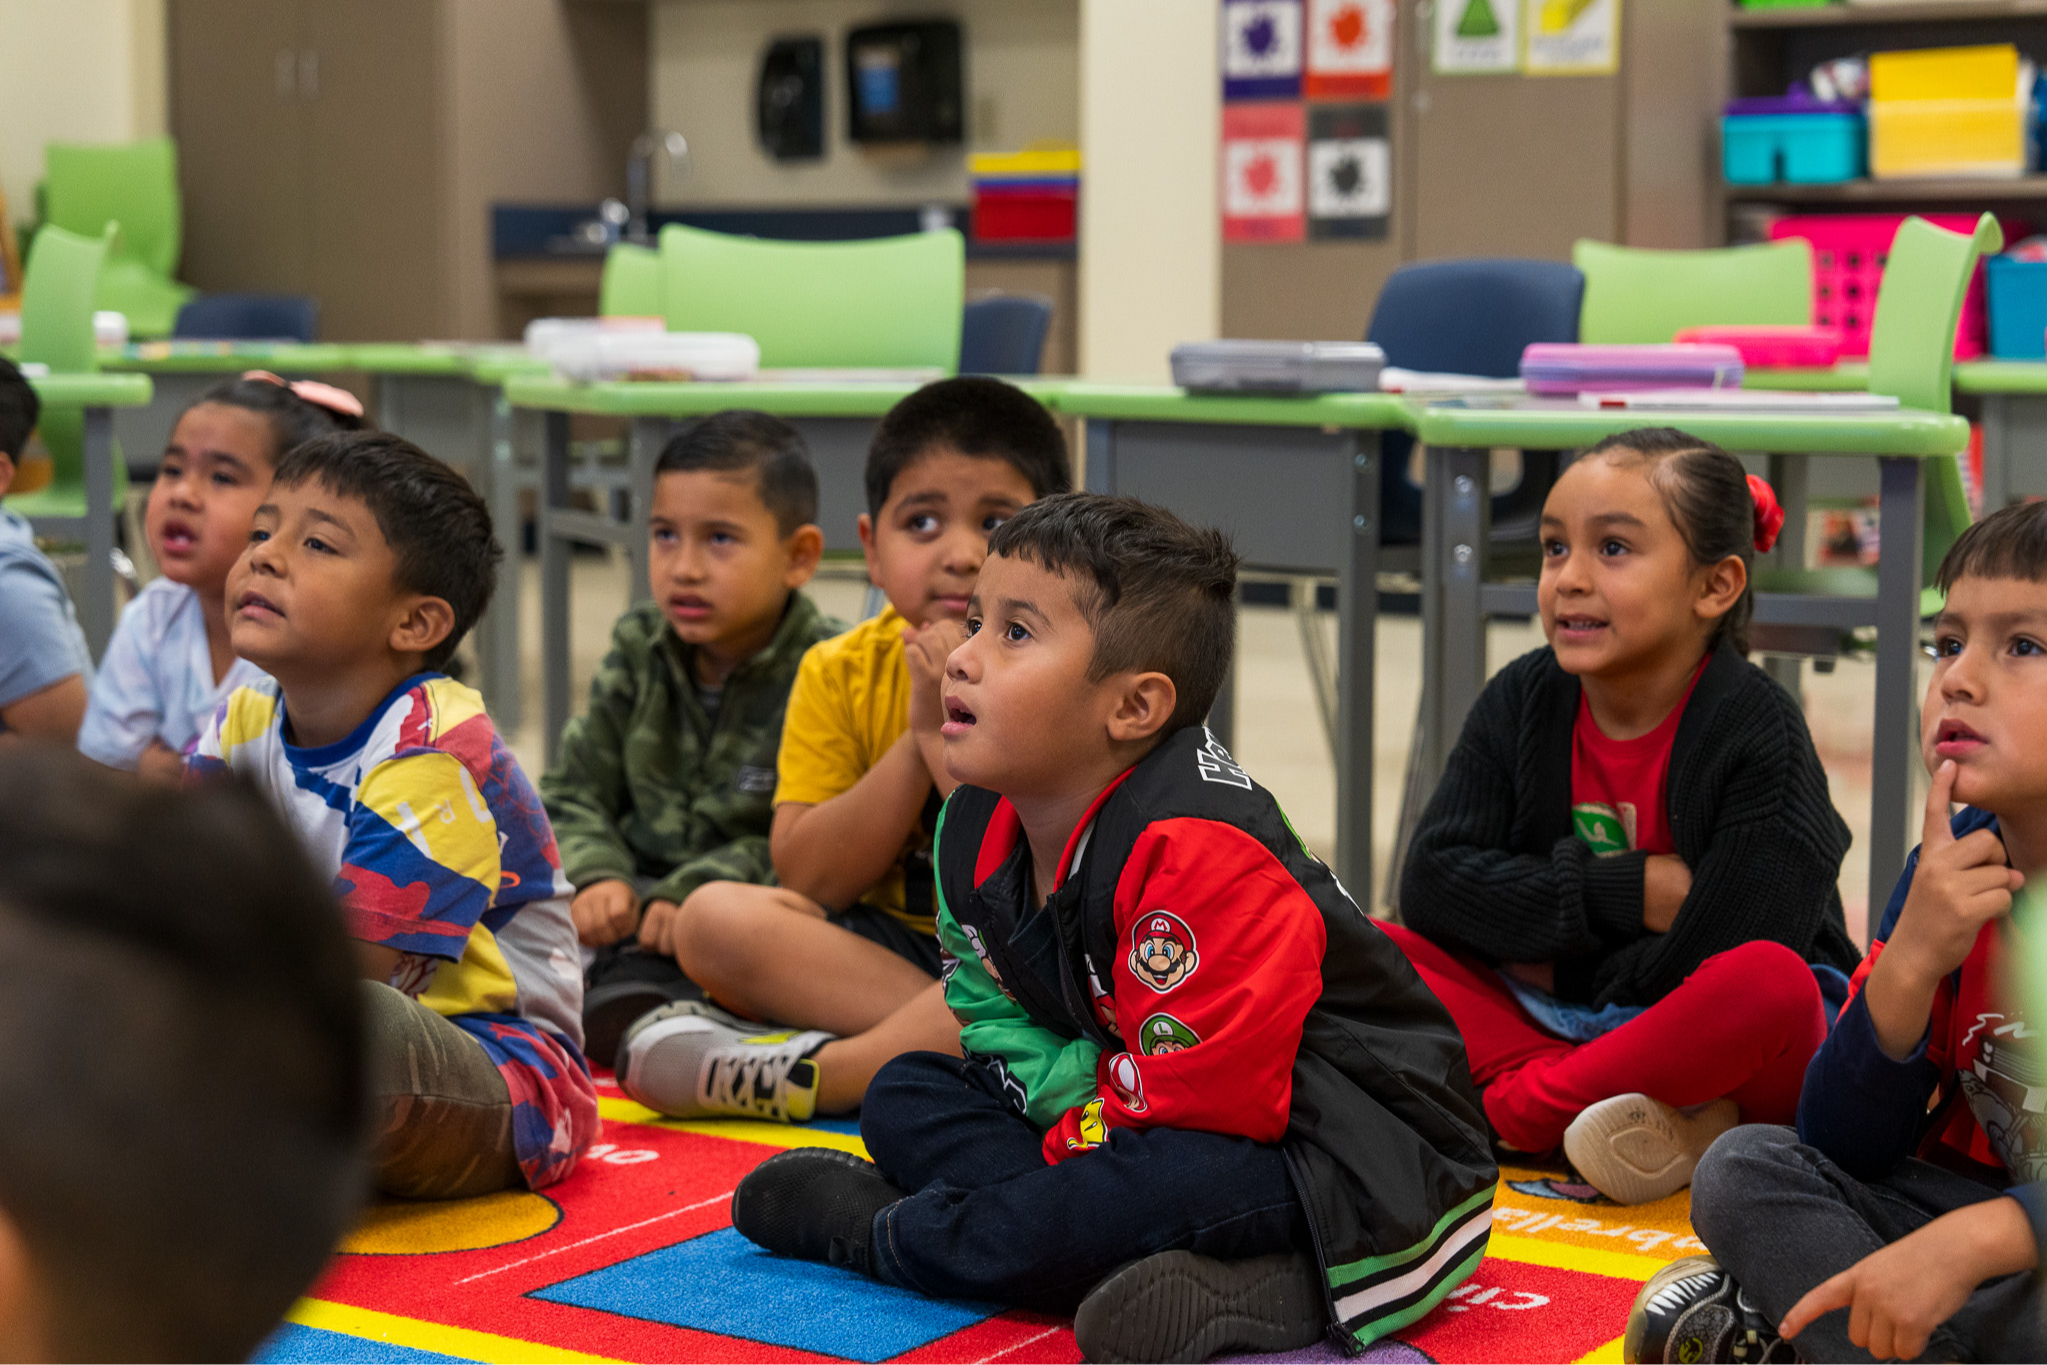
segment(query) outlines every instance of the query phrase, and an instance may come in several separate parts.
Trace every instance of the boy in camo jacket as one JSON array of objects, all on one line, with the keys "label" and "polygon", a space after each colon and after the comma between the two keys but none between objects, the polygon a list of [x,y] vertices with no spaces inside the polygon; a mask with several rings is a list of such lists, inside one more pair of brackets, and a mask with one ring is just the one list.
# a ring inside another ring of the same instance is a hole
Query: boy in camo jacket
[{"label": "boy in camo jacket", "polygon": [[799,433],[767,414],[734,410],[704,418],[671,441],[658,460],[650,519],[650,600],[631,607],[615,626],[611,649],[594,679],[587,713],[567,724],[557,761],[540,786],[575,897],[571,911],[589,963],[585,997],[586,1052],[597,1065],[610,1065],[623,1030],[643,1011],[697,994],[675,962],[666,941],[675,906],[708,881],[773,882],[768,839],[784,710],[799,662],[811,645],[843,630],[798,590],[813,576],[822,551],[815,474]]}]

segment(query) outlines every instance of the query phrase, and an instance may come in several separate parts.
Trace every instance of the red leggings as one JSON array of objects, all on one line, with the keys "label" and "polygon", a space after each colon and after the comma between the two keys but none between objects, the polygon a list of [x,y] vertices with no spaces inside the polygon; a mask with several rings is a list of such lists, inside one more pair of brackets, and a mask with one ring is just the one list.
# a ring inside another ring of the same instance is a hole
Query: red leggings
[{"label": "red leggings", "polygon": [[1524,1152],[1545,1153],[1560,1145],[1566,1126],[1589,1105],[1617,1095],[1640,1092],[1679,1109],[1730,1096],[1739,1104],[1743,1122],[1792,1124],[1806,1067],[1826,1033],[1822,999],[1811,969],[1793,950],[1775,942],[1752,941],[1709,958],[1680,985],[1634,1020],[1582,1045],[1558,1037],[1536,1024],[1496,973],[1469,957],[1439,946],[1400,925],[1383,926],[1407,954],[1463,1033],[1474,1082],[1480,1087],[1487,1115],[1501,1141]]}]

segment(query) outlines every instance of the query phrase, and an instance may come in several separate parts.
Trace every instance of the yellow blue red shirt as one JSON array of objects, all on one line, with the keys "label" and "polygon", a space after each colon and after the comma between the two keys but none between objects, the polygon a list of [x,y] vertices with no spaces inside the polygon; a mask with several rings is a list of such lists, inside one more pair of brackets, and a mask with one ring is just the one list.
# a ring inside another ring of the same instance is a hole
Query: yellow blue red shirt
[{"label": "yellow blue red shirt", "polygon": [[222,704],[190,762],[194,777],[231,768],[264,786],[320,866],[332,869],[349,936],[402,954],[393,983],[479,1040],[504,1079],[513,1102],[515,1148],[529,1187],[540,1188],[565,1176],[599,1130],[595,1090],[581,1054],[581,968],[566,882],[548,818],[525,772],[497,735],[477,692],[437,673],[405,680],[347,738],[315,749],[287,742],[284,699],[273,679],[238,688]]}]

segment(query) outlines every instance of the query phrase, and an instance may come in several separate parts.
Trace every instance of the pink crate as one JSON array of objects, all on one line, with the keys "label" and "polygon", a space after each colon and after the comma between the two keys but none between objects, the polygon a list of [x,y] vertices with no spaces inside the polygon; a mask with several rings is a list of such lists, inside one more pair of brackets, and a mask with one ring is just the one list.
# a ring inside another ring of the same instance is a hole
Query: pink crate
[{"label": "pink crate", "polygon": [[[1845,214],[1841,215],[1789,215],[1771,223],[1770,239],[1804,238],[1812,245],[1814,293],[1812,323],[1839,330],[1842,357],[1866,357],[1882,272],[1890,245],[1907,214]],[[1985,354],[1986,322],[1983,265],[1979,262],[1964,302],[1955,340],[1955,359],[1967,359]],[[1967,214],[1919,214],[1938,227],[1964,233],[1973,232],[1977,218]]]}]

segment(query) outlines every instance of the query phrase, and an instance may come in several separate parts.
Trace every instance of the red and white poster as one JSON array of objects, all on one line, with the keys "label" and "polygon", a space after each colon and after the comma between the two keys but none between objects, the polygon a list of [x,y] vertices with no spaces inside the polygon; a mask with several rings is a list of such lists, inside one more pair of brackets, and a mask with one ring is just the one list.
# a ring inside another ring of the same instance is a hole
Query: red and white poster
[{"label": "red and white poster", "polygon": [[1391,93],[1394,49],[1395,0],[1307,0],[1304,89],[1310,98],[1387,99]]},{"label": "red and white poster", "polygon": [[1223,237],[1226,242],[1298,242],[1304,239],[1306,198],[1304,178],[1305,114],[1300,103],[1225,104],[1222,115],[1221,157]]}]

